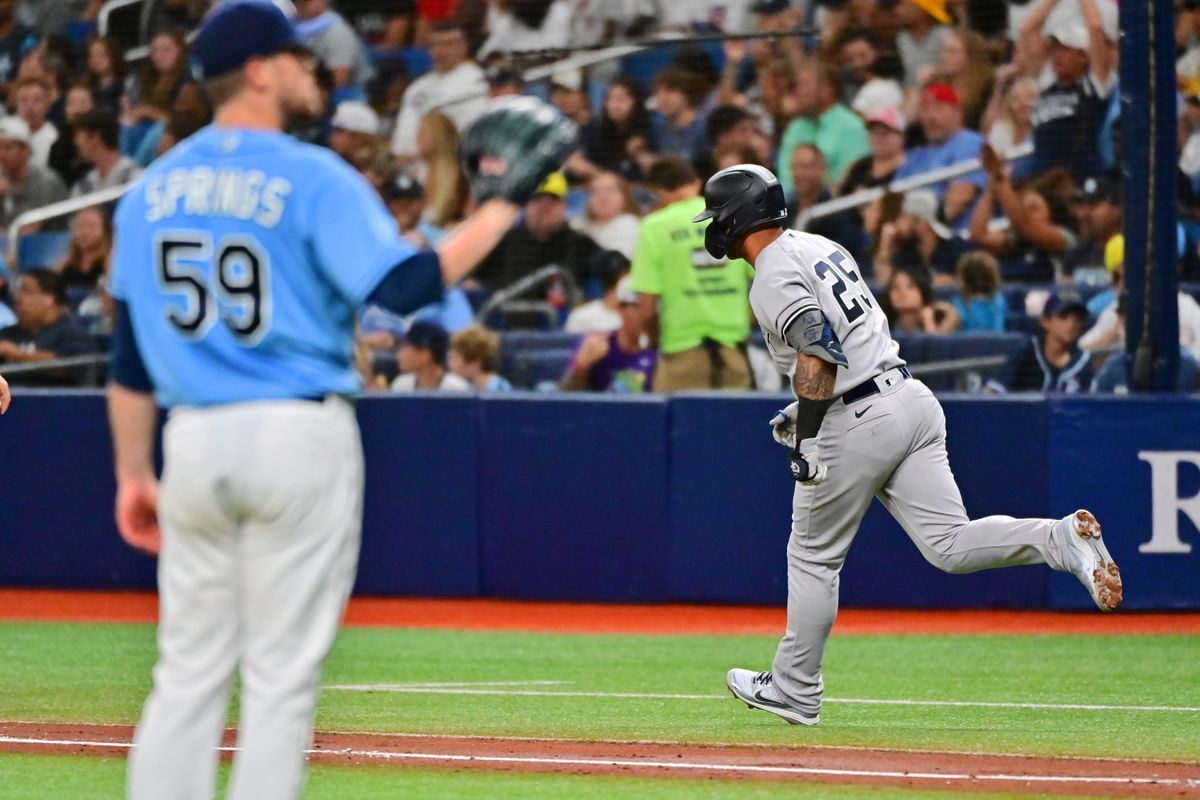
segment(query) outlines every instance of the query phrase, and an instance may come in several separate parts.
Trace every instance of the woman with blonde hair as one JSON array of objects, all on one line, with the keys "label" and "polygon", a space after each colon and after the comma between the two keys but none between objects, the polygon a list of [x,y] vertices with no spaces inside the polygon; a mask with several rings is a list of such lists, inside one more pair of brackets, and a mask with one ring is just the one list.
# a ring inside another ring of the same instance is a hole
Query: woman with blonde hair
[{"label": "woman with blonde hair", "polygon": [[465,180],[460,168],[457,155],[459,135],[451,118],[438,111],[431,111],[423,116],[418,124],[416,177],[424,186],[428,202],[424,216],[426,220],[440,228],[449,228],[463,219],[467,199],[467,189]]},{"label": "woman with blonde hair", "polygon": [[902,109],[909,119],[916,119],[919,112],[920,100],[925,87],[938,83],[945,83],[953,87],[961,105],[964,127],[978,131],[993,88],[995,66],[991,51],[986,39],[976,32],[962,29],[951,29],[945,39],[940,57],[935,67],[923,69],[919,85],[908,92]]},{"label": "woman with blonde hair", "polygon": [[90,289],[96,286],[104,275],[112,243],[112,231],[110,219],[101,207],[89,207],[79,211],[72,222],[68,254],[54,267],[66,287]]},{"label": "woman with blonde hair", "polygon": [[594,240],[602,249],[619,252],[627,259],[632,260],[640,226],[637,208],[629,183],[614,172],[600,172],[589,181],[586,207],[583,217],[572,221],[572,227]]},{"label": "woman with blonde hair", "polygon": [[1005,154],[1014,147],[1032,140],[1033,131],[1032,110],[1039,94],[1037,82],[1030,78],[1021,78],[1011,82],[1000,99],[998,116],[987,133],[987,141],[998,153]]}]

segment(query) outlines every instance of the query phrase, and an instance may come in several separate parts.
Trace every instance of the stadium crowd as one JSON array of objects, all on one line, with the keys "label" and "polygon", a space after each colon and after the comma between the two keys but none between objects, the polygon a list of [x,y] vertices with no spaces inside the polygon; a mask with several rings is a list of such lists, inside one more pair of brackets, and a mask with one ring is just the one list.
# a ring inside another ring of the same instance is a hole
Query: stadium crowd
[{"label": "stadium crowd", "polygon": [[[744,263],[708,261],[692,224],[704,178],[723,167],[751,161],[775,170],[787,192],[792,226],[827,236],[853,254],[902,343],[944,336],[1009,342],[1005,369],[979,368],[971,388],[986,391],[1125,391],[1122,215],[1116,0],[698,0],[686,3],[632,0],[293,0],[299,23],[329,100],[325,118],[299,122],[294,135],[335,150],[377,188],[403,234],[422,246],[435,244],[472,204],[456,154],[459,135],[493,98],[529,93],[548,100],[580,126],[580,150],[528,202],[522,220],[469,279],[406,320],[369,308],[360,318],[358,363],[368,386],[382,390],[498,391],[513,388],[635,392],[706,388],[779,390],[785,385],[756,341],[746,297],[752,274]],[[99,35],[99,0],[0,0],[0,224],[55,201],[125,184],[163,153],[208,123],[213,111],[188,59],[188,36],[211,4],[196,0],[144,0],[133,21]],[[104,281],[112,238],[109,206],[99,205],[68,217],[23,226],[0,279],[0,367],[103,350],[110,309]],[[1179,98],[1179,269],[1185,289],[1200,278],[1200,0],[1176,0]],[[558,65],[558,59],[587,47],[710,33],[776,35],[682,43],[584,67]],[[1200,342],[1200,307],[1191,291],[1180,291],[1181,390],[1195,389]],[[830,202],[974,158],[980,166],[900,194],[885,193],[830,214]],[[98,369],[74,368],[12,375],[11,383],[69,385],[99,379]],[[552,64],[548,79],[526,81],[528,70]]]}]

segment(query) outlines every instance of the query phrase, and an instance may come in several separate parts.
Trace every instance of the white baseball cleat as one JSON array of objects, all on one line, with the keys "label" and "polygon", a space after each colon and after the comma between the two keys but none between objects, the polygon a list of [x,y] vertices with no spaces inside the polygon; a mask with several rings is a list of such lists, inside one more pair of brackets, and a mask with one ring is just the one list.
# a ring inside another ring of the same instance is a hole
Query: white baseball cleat
[{"label": "white baseball cleat", "polygon": [[754,672],[750,670],[734,668],[727,673],[726,682],[732,694],[751,708],[767,711],[782,718],[791,724],[808,725],[816,725],[819,721],[819,715],[807,715],[787,704],[775,689],[771,672]]},{"label": "white baseball cleat", "polygon": [[1063,519],[1066,537],[1071,546],[1071,553],[1073,557],[1071,571],[1088,590],[1098,608],[1106,613],[1113,610],[1122,602],[1122,584],[1118,567],[1113,561],[1101,537],[1101,526],[1091,512],[1082,509]]}]

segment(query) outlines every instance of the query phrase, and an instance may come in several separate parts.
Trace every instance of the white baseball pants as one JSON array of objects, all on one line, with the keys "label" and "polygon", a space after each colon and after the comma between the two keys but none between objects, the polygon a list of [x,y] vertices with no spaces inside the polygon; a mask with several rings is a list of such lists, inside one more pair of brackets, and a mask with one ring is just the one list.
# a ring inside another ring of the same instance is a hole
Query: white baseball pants
[{"label": "white baseball pants", "polygon": [[788,576],[788,623],[773,663],[773,684],[788,702],[807,714],[819,713],[823,688],[821,669],[825,645],[838,609],[839,572],[871,499],[877,496],[931,564],[949,573],[966,573],[997,567],[1044,563],[1059,571],[1068,571],[1066,545],[1059,545],[1056,533],[1060,520],[992,516],[976,520],[969,520],[947,458],[945,416],[933,393],[917,379],[901,380],[897,369],[880,376],[881,387],[889,377],[893,383],[877,393],[847,405],[837,400],[830,406],[818,434],[819,460],[828,467],[828,479],[815,486],[795,486],[792,530],[787,550]]},{"label": "white baseball pants", "polygon": [[130,800],[208,800],[214,796],[217,757],[235,671],[241,678],[239,734],[228,796],[232,800],[288,800],[300,796],[322,664],[332,645],[354,580],[360,540],[363,496],[363,455],[353,405],[338,397],[321,402],[272,401],[173,411],[164,433],[165,468],[160,490],[158,515],[164,538],[158,566],[160,617],[157,636],[159,657],[127,770]]}]

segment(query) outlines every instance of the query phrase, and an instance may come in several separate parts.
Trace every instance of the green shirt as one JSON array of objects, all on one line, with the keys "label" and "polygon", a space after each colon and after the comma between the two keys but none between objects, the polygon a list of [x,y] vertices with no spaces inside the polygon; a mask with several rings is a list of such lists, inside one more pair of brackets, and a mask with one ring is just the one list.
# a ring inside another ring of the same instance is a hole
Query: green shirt
[{"label": "green shirt", "polygon": [[753,270],[745,260],[714,259],[704,248],[704,235],[707,223],[692,223],[691,219],[705,208],[702,196],[677,202],[647,216],[642,222],[631,267],[631,288],[638,292],[660,296],[660,350],[664,353],[673,353],[697,347],[707,337],[731,347],[748,339],[750,317],[748,294]]},{"label": "green shirt", "polygon": [[777,174],[786,194],[790,197],[793,189],[791,165],[791,156],[794,149],[801,144],[814,144],[826,160],[828,184],[834,185],[838,184],[851,164],[870,153],[868,136],[864,123],[858,115],[843,104],[837,103],[816,119],[800,117],[792,121],[785,130],[778,152]]}]

